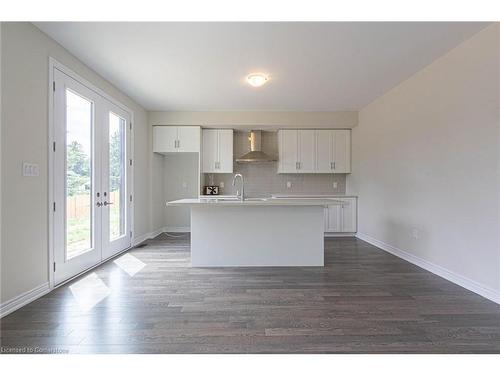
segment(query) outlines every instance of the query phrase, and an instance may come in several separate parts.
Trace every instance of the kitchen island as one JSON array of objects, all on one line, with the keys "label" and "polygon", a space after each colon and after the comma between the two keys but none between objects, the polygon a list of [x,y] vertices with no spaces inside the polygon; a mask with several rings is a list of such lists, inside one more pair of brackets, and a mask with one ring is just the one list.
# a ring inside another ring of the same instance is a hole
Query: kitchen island
[{"label": "kitchen island", "polygon": [[191,210],[191,263],[192,267],[267,266],[324,266],[324,207],[342,203],[334,199],[313,198],[295,199],[249,198],[243,201],[229,198],[200,198],[198,199],[184,199],[168,202],[166,206],[188,206]]}]

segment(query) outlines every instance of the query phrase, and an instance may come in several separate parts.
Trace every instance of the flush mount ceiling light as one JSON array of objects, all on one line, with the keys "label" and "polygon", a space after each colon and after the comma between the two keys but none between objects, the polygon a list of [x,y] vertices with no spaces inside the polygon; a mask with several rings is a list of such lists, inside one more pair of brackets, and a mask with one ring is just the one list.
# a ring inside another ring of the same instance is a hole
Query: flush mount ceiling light
[{"label": "flush mount ceiling light", "polygon": [[269,80],[268,76],[262,73],[252,73],[247,76],[247,81],[250,85],[254,87],[258,87],[262,86]]}]

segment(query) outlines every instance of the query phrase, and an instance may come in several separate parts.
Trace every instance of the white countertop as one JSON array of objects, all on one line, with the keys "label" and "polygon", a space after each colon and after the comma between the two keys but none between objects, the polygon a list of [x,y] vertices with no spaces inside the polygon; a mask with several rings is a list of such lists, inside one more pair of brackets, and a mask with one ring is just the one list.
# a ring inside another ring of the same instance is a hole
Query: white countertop
[{"label": "white countertop", "polygon": [[284,198],[247,198],[243,201],[232,198],[224,198],[212,197],[214,198],[183,199],[167,202],[167,206],[237,206],[324,206],[342,204],[342,202],[333,198],[292,198],[288,199]]},{"label": "white countertop", "polygon": [[319,198],[323,199],[336,198],[357,198],[357,196],[356,195],[334,194],[321,194],[301,193],[298,193],[294,194],[272,194],[272,198],[281,199],[295,199],[300,198],[315,199]]}]

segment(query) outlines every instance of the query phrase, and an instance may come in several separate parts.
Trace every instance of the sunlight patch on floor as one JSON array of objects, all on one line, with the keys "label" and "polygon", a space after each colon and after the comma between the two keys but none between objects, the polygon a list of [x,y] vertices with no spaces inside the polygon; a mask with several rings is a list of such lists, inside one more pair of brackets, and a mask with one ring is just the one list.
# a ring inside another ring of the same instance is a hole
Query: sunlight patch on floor
[{"label": "sunlight patch on floor", "polygon": [[69,286],[74,298],[82,311],[87,312],[91,310],[94,306],[111,294],[111,291],[97,275],[95,271],[82,279]]},{"label": "sunlight patch on floor", "polygon": [[126,254],[116,259],[113,263],[119,267],[130,276],[132,277],[136,274],[146,266],[146,264],[134,256],[130,254]]}]

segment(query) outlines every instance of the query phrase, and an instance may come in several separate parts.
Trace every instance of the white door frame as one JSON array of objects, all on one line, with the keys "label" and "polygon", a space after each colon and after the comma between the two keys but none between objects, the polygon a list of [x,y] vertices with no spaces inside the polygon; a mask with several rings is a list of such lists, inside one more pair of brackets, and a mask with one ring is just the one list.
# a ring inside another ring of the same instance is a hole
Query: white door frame
[{"label": "white door frame", "polygon": [[[54,99],[53,94],[54,86],[54,68],[64,73],[112,103],[130,114],[130,159],[134,161],[134,120],[134,114],[133,110],[123,104],[55,59],[49,56],[48,89],[48,145],[47,149],[48,155],[48,163],[47,167],[48,173],[48,205],[47,209],[48,221],[48,263],[49,289],[55,288],[54,275],[54,227],[53,207],[54,201],[54,141],[55,130],[54,117]],[[133,198],[130,207],[131,248],[133,243],[134,225],[134,209],[135,203],[134,180],[134,163],[132,162],[130,173],[130,193]],[[92,268],[109,260],[104,258],[103,260],[91,268]],[[76,275],[66,281],[66,282],[78,276]],[[57,285],[58,286],[63,285],[64,282]],[[130,247],[123,250],[124,251],[130,249]]]}]

